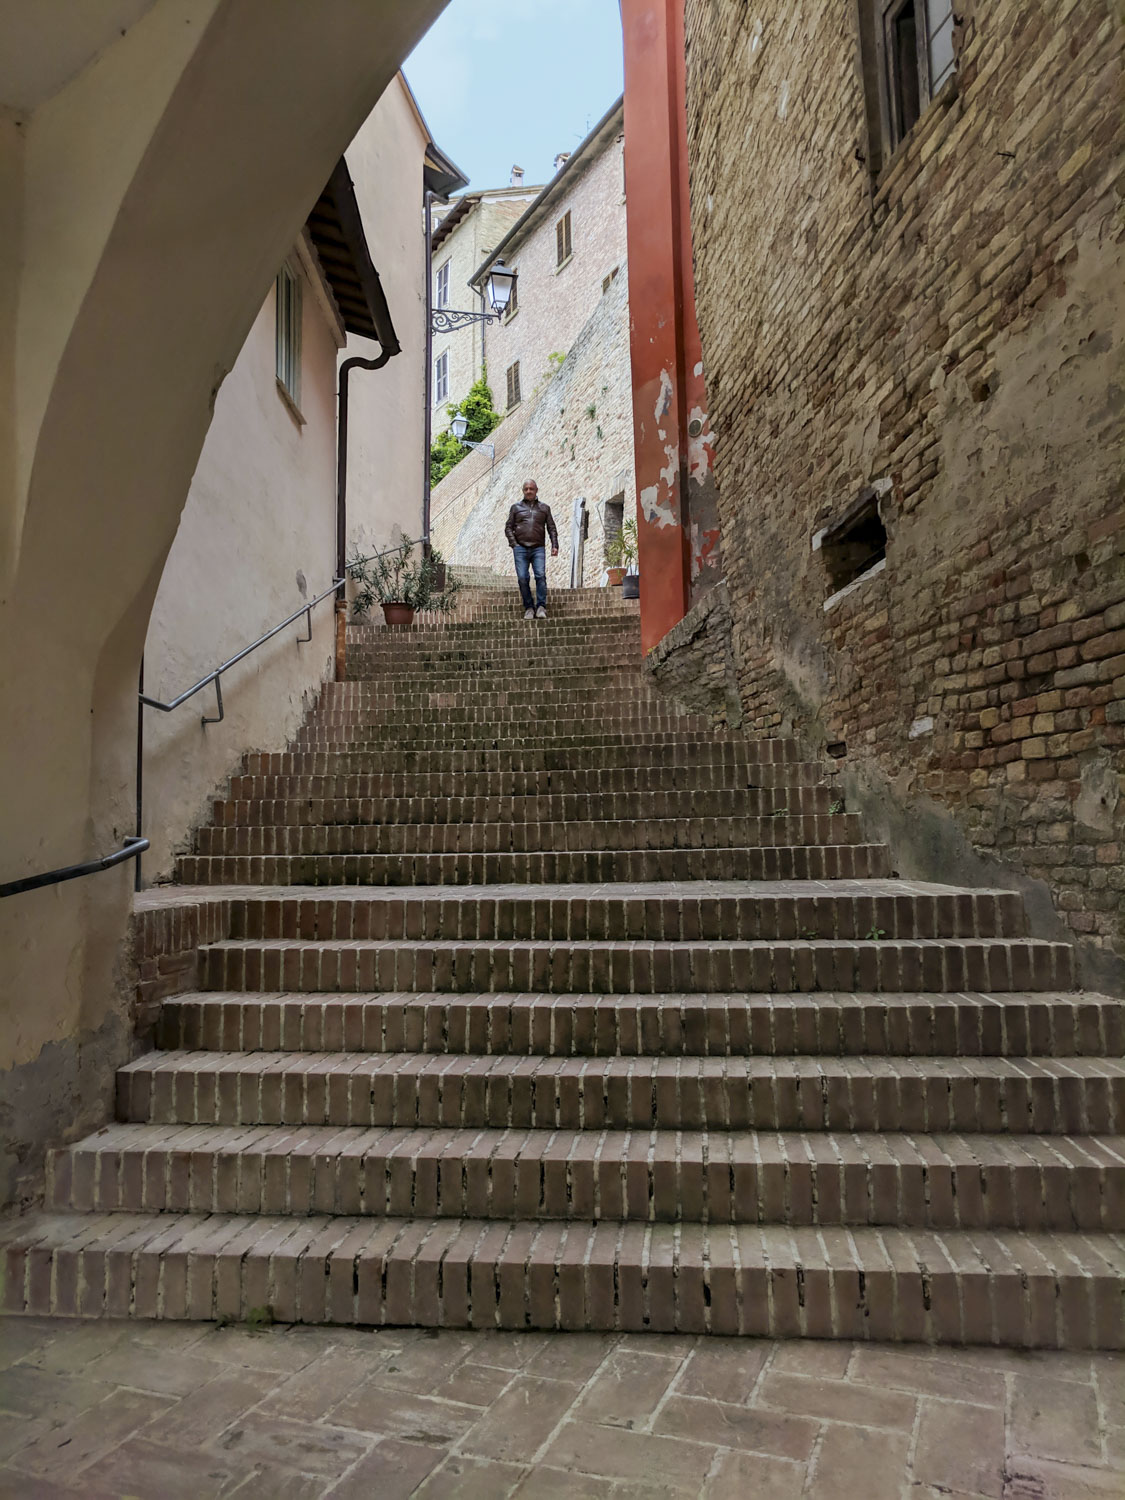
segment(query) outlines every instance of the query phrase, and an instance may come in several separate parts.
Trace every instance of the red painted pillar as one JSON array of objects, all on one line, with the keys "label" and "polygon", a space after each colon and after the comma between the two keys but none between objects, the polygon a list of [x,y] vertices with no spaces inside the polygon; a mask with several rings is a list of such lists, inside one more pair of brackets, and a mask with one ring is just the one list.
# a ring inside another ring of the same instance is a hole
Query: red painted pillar
[{"label": "red painted pillar", "polygon": [[717,506],[711,464],[712,444],[694,295],[686,123],[683,0],[621,0],[625,73],[625,167],[634,431],[640,561],[642,649],[649,650],[685,615],[692,601],[720,576]]}]

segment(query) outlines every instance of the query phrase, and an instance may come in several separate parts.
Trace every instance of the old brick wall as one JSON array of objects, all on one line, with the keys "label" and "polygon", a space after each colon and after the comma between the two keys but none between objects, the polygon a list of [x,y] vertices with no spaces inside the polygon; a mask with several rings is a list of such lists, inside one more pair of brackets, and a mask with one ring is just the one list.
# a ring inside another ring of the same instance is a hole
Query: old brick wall
[{"label": "old brick wall", "polygon": [[497,454],[494,471],[484,452],[473,453],[452,470],[432,492],[432,535],[435,546],[451,561],[512,572],[511,554],[502,532],[510,505],[520,497],[522,481],[534,477],[543,500],[551,506],[559,532],[560,557],[548,563],[548,587],[568,586],[570,577],[572,516],[576,499],[584,496],[591,521],[584,551],[583,583],[596,586],[604,574],[603,508],[606,501],[623,493],[627,518],[635,514],[627,269],[625,265],[576,340],[566,361],[533,401],[523,402],[494,432]]},{"label": "old brick wall", "polygon": [[[1003,877],[1037,895],[1041,922],[1065,922],[1104,981],[1125,953],[1125,556],[1121,461],[1122,227],[1118,212],[1122,156],[1122,32],[1106,0],[960,0],[959,70],[874,182],[857,33],[857,4],[687,1],[688,120],[698,307],[711,395],[734,654],[747,723],[763,734],[784,726],[843,755],[851,793],[896,840],[903,872]],[[877,487],[888,537],[886,562],[826,608],[832,588],[813,534],[844,511],[865,485]]]},{"label": "old brick wall", "polygon": [[733,653],[729,591],[723,580],[706,592],[681,621],[645,656],[645,668],[657,687],[686,711],[708,715],[717,728],[741,728],[743,721],[736,661]]}]

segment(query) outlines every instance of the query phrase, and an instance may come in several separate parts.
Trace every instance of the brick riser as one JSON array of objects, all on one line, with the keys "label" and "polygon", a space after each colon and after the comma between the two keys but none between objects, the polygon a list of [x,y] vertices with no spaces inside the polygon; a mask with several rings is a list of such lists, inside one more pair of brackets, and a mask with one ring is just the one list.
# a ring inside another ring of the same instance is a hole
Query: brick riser
[{"label": "brick riser", "polygon": [[614,850],[437,854],[357,854],[277,856],[183,856],[176,862],[179,881],[188,884],[316,885],[399,886],[476,884],[681,881],[697,879],[840,879],[885,877],[890,871],[886,847],[879,845],[830,846],[711,849]]},{"label": "brick riser", "polygon": [[242,1319],[266,1305],[283,1322],[488,1328],[693,1332],[779,1338],[799,1337],[1076,1348],[1119,1348],[1125,1343],[1120,1292],[1125,1256],[1114,1236],[930,1232],[895,1229],[806,1229],[769,1226],[586,1224],[337,1217],[180,1216],[63,1214],[34,1220],[7,1242],[6,1304],[36,1314],[184,1319]]},{"label": "brick riser", "polygon": [[212,945],[202,954],[201,979],[204,988],[227,990],[284,990],[311,993],[384,990],[473,993],[503,991],[615,994],[758,992],[784,995],[795,992],[904,991],[932,993],[962,990],[1057,990],[1073,983],[1071,947],[1019,939],[850,942],[600,942],[571,940],[560,943],[530,941],[481,943],[440,941],[315,943],[253,940]]},{"label": "brick riser", "polygon": [[159,1023],[160,1048],[249,1051],[422,1052],[556,1057],[769,1056],[1119,1057],[1125,1052],[1125,1007],[1112,998],[1051,993],[951,994],[644,995],[633,996],[489,994],[451,997],[434,994],[295,995],[282,993],[194,992],[165,1001]]},{"label": "brick riser", "polygon": [[1104,996],[1073,993],[1073,950],[1031,938],[1016,895],[889,881],[890,862],[791,739],[747,740],[680,713],[642,683],[636,609],[603,590],[554,597],[549,621],[525,625],[512,586],[465,591],[453,617],[399,629],[348,627],[348,682],[328,685],[288,751],[249,754],[177,873],[192,884],[206,946],[174,956],[191,990],[163,1001],[154,1051],[118,1071],[117,1125],[51,1155],[47,1209],[0,1232],[7,1310],[89,1316],[238,1318],[267,1305],[278,1320],[471,1327],[662,1330],[1079,1347],[1125,1347],[1125,1008]]},{"label": "brick riser", "polygon": [[303,1129],[296,1138],[286,1127],[204,1128],[117,1125],[86,1146],[53,1154],[46,1203],[56,1211],[404,1216],[705,1223],[894,1226],[904,1222],[930,1229],[1113,1230],[1125,1209],[1125,1137],[1056,1137],[1044,1141],[1032,1136],[864,1134],[714,1134],[674,1131],[598,1133],[556,1131]]}]

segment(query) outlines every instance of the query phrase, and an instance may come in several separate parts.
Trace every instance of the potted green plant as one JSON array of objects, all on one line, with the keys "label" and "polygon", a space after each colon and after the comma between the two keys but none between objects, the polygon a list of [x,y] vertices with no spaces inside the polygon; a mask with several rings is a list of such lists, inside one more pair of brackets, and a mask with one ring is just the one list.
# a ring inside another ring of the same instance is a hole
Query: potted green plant
[{"label": "potted green plant", "polygon": [[365,559],[356,551],[349,565],[349,573],[357,586],[352,605],[353,618],[365,619],[376,604],[381,605],[386,625],[410,625],[417,611],[445,613],[453,607],[460,585],[454,576],[448,577],[444,559],[435,548],[415,559],[412,544],[405,545]]},{"label": "potted green plant", "polygon": [[636,518],[631,518],[624,521],[620,535],[621,551],[621,559],[625,569],[622,581],[622,598],[639,599],[639,575],[637,569],[639,553],[639,542]]},{"label": "potted green plant", "polygon": [[606,546],[607,573],[609,586],[621,586],[625,577],[636,560],[636,524],[631,520],[623,523],[621,530],[611,537]]}]

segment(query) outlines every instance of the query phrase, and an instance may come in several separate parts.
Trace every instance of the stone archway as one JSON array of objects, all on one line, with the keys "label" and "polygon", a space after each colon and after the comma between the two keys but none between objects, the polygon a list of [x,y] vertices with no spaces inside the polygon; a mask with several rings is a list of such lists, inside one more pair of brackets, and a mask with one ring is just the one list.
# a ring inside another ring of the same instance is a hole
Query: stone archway
[{"label": "stone archway", "polygon": [[[58,0],[34,8],[0,0],[0,504],[0,670],[7,721],[0,751],[0,878],[9,879],[108,852],[131,830],[137,669],[153,598],[223,377],[231,367],[275,270],[341,152],[444,0],[317,0],[91,0],[78,24]],[[130,1028],[114,972],[130,902],[131,873],[126,866],[103,876],[14,898],[0,905],[0,1130],[18,1113],[25,1143],[76,1125],[109,1082]]]}]

